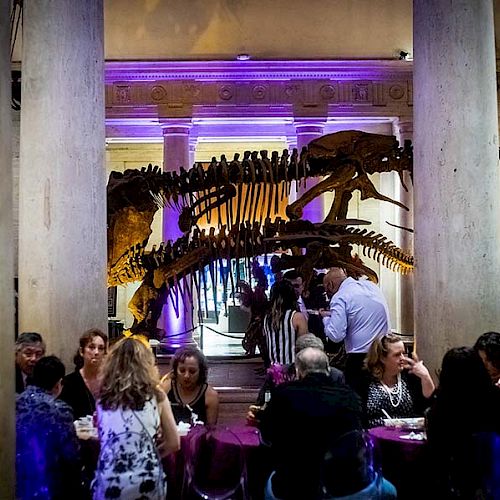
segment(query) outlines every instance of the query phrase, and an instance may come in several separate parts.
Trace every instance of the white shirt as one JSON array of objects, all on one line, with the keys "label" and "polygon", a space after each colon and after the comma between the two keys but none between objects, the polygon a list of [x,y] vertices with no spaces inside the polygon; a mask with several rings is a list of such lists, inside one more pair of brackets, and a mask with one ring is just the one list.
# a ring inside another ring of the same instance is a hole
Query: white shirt
[{"label": "white shirt", "polygon": [[349,276],[341,284],[338,291],[333,295],[330,301],[330,316],[323,318],[325,333],[332,341],[337,342],[344,340],[347,353],[366,353],[374,340],[390,331],[389,313],[387,303],[378,286],[366,279],[355,280]]},{"label": "white shirt", "polygon": [[297,303],[299,310],[304,316],[307,322],[309,316],[304,302],[302,296],[301,296],[297,299]]}]

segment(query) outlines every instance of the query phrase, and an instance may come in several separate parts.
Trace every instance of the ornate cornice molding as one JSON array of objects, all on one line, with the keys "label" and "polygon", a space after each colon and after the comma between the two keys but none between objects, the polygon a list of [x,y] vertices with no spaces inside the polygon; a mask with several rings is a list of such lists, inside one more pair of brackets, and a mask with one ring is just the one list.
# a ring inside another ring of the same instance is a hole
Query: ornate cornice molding
[{"label": "ornate cornice molding", "polygon": [[121,82],[168,80],[227,81],[258,81],[308,79],[358,80],[363,79],[392,79],[411,78],[413,65],[411,61],[394,60],[336,60],[326,61],[322,60],[266,61],[106,61],[105,66],[105,83]]},{"label": "ornate cornice molding", "polygon": [[228,128],[232,121],[246,117],[248,129],[258,127],[257,120],[262,119],[269,125],[274,121],[278,135],[288,134],[287,126],[294,120],[320,120],[327,123],[333,118],[391,119],[412,114],[412,62],[396,60],[339,60],[329,61],[107,61],[106,66],[106,121],[109,131],[115,133],[121,128],[124,134],[134,126],[136,131],[146,125],[150,134],[151,128],[165,120],[193,119],[192,134],[203,136],[219,125],[218,120],[223,120]]}]

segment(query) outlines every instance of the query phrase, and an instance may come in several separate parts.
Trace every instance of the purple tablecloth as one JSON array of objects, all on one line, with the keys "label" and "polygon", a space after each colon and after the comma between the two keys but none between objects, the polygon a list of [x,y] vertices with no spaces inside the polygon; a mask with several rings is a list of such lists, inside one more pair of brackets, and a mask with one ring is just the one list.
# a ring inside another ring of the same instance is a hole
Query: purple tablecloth
[{"label": "purple tablecloth", "polygon": [[[217,435],[217,440],[224,445],[229,447],[234,446],[234,436],[236,436],[243,446],[246,462],[249,494],[252,500],[258,500],[262,498],[266,481],[271,471],[270,461],[270,454],[267,448],[260,446],[260,436],[259,432],[255,427],[247,426],[243,424],[235,424],[227,427],[225,430],[223,427]],[[168,493],[167,498],[174,500],[182,500],[182,487],[184,476],[185,456],[189,453],[188,449],[190,434],[181,439],[181,450],[178,452],[167,457],[163,462],[164,468],[167,474]]]},{"label": "purple tablecloth", "polygon": [[260,435],[259,430],[255,427],[235,424],[227,427],[227,432],[222,431],[218,436],[219,441],[230,443],[234,442],[233,438],[233,434],[237,437],[247,452],[251,451],[251,448],[257,448],[260,444]]},{"label": "purple tablecloth", "polygon": [[385,427],[376,427],[368,431],[374,443],[375,449],[375,460],[381,464],[383,475],[396,486],[398,493],[398,499],[422,499],[427,491],[426,479],[428,475],[426,471],[426,455],[427,449],[425,441],[403,439],[399,436],[410,434],[410,431]]}]

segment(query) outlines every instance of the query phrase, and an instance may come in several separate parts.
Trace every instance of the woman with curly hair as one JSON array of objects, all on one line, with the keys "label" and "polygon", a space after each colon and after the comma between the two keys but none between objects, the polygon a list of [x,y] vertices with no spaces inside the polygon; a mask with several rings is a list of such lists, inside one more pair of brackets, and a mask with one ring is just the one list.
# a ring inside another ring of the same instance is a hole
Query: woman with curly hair
[{"label": "woman with curly hair", "polygon": [[274,284],[271,290],[270,305],[270,309],[264,319],[264,333],[266,340],[270,362],[273,364],[289,364],[294,362],[295,358],[295,344],[297,337],[308,333],[307,321],[303,314],[298,311],[297,297],[291,284],[285,279]]},{"label": "woman with curly hair", "polygon": [[108,343],[108,336],[100,330],[95,328],[86,331],[81,336],[79,340],[79,348],[74,357],[75,371],[65,377],[63,383],[63,387],[60,398],[68,404],[73,410],[73,414],[75,420],[88,415],[93,415],[95,408],[95,398],[98,394],[100,381],[99,378],[99,370],[106,354]]},{"label": "woman with curly hair", "polygon": [[180,448],[180,442],[169,401],[159,385],[159,374],[155,364],[154,356],[145,339],[137,338],[127,338],[119,341],[111,349],[101,368],[101,384],[97,404],[97,422],[101,446],[98,465],[92,487],[94,500],[113,498],[124,500],[141,498],[155,500],[165,498],[166,484],[160,458]]}]

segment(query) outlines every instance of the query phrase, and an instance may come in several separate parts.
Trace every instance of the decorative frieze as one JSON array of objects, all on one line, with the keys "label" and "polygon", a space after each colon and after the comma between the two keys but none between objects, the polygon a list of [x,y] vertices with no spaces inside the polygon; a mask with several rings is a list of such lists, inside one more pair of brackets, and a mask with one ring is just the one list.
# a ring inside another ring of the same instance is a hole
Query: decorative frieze
[{"label": "decorative frieze", "polygon": [[319,103],[326,103],[330,105],[354,105],[397,106],[410,106],[408,90],[410,81],[389,82],[367,81],[300,80],[292,82],[270,82],[266,84],[249,82],[189,82],[159,81],[152,84],[145,82],[132,82],[126,86],[122,83],[110,84],[112,91],[107,93],[107,107],[130,105],[131,107],[164,104],[175,102],[200,106],[212,106],[220,104],[243,105],[273,105],[298,103],[308,105],[315,105]]},{"label": "decorative frieze", "polygon": [[106,114],[107,124],[116,127],[119,121],[124,121],[124,126],[131,126],[136,118],[136,127],[151,125],[155,118],[159,122],[163,118],[191,118],[197,120],[196,131],[201,135],[200,126],[212,117],[223,118],[228,120],[259,116],[279,120],[284,124],[298,117],[320,117],[328,121],[329,117],[357,118],[364,117],[392,120],[396,117],[412,115],[412,66],[408,61],[386,61],[256,61],[245,64],[239,61],[143,62],[109,62],[106,66]]}]

